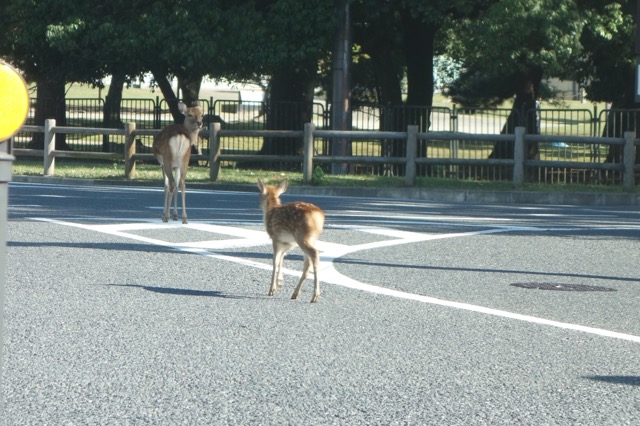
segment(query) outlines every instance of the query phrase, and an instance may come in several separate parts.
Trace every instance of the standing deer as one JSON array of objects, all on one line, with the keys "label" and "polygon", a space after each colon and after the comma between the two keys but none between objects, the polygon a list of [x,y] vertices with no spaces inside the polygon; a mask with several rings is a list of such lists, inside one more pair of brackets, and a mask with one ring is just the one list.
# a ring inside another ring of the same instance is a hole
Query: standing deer
[{"label": "standing deer", "polygon": [[283,180],[276,186],[265,185],[262,180],[258,180],[258,187],[260,191],[260,205],[263,211],[265,228],[272,241],[273,247],[273,271],[269,296],[274,296],[277,286],[282,288],[284,281],[282,267],[285,254],[293,247],[298,245],[304,254],[304,263],[302,275],[292,295],[291,299],[297,299],[308,274],[309,268],[312,263],[314,272],[314,292],[311,302],[317,302],[320,295],[320,290],[318,274],[319,260],[319,251],[315,248],[315,244],[323,228],[325,216],[322,210],[315,205],[304,202],[296,202],[281,204],[280,195],[285,192],[288,186],[287,180]]},{"label": "standing deer", "polygon": [[199,131],[202,127],[203,113],[198,103],[194,103],[193,107],[189,108],[181,101],[178,106],[180,112],[185,116],[183,124],[172,124],[164,128],[154,137],[153,146],[153,152],[160,164],[163,172],[165,201],[164,205],[163,222],[168,222],[172,197],[174,206],[173,220],[177,220],[177,186],[175,182],[179,182],[182,198],[182,223],[187,224],[185,181],[191,153],[191,147],[196,145]]}]

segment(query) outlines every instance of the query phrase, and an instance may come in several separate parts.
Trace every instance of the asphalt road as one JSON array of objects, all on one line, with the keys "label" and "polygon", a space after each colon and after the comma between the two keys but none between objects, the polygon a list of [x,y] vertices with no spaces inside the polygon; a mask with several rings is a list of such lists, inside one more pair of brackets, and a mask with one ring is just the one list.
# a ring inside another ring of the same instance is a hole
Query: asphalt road
[{"label": "asphalt road", "polygon": [[304,199],[324,208],[328,219],[321,240],[321,296],[318,304],[310,304],[312,281],[308,281],[298,302],[290,299],[302,262],[297,248],[286,257],[286,287],[268,298],[272,249],[262,226],[256,192],[188,191],[189,225],[160,222],[163,193],[159,188],[12,183],[9,195],[8,251],[1,425],[574,425],[619,425],[640,423],[640,207],[602,207],[434,203],[419,201],[348,197],[284,196],[284,201]]}]

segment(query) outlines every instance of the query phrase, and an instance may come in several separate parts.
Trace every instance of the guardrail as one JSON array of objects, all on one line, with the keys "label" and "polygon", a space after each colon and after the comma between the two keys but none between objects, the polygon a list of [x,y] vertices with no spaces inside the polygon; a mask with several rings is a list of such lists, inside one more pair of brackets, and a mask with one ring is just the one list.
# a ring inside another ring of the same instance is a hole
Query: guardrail
[{"label": "guardrail", "polygon": [[[528,135],[523,127],[516,128],[514,134],[473,134],[458,132],[418,132],[418,126],[409,126],[405,132],[316,130],[314,123],[306,123],[302,131],[248,130],[224,130],[219,123],[212,123],[210,129],[201,131],[200,135],[207,137],[209,142],[209,155],[192,155],[192,160],[209,160],[211,181],[217,180],[221,161],[258,161],[262,162],[283,161],[282,155],[223,154],[221,148],[221,137],[230,136],[304,138],[304,155],[286,157],[286,161],[302,163],[303,179],[307,184],[311,182],[315,163],[346,164],[390,164],[405,165],[404,181],[407,186],[415,186],[418,165],[485,166],[505,166],[513,168],[513,188],[521,188],[525,180],[525,169],[537,167],[559,167],[617,171],[623,175],[622,184],[625,191],[633,191],[635,184],[635,173],[640,170],[640,165],[635,165],[635,150],[638,143],[633,132],[625,132],[624,138],[616,138],[564,136],[563,143],[585,143],[623,146],[623,163],[610,163],[530,160],[526,158],[526,144],[530,142],[556,142],[558,136]],[[55,172],[55,158],[102,159],[125,160],[125,178],[134,179],[136,160],[154,160],[153,154],[136,153],[135,137],[139,135],[153,135],[160,130],[136,130],[135,123],[126,123],[123,129],[65,127],[55,125],[55,120],[48,119],[43,126],[23,126],[22,131],[44,132],[44,150],[15,149],[11,152],[17,156],[43,156],[44,176],[53,176]],[[462,140],[475,141],[510,141],[514,143],[514,159],[486,159],[432,158],[418,157],[418,141],[446,141]],[[316,138],[400,140],[406,140],[406,157],[395,157],[314,155],[314,142]],[[124,156],[120,153],[64,151],[55,149],[55,135],[64,133],[85,134],[120,135],[125,137]]]}]

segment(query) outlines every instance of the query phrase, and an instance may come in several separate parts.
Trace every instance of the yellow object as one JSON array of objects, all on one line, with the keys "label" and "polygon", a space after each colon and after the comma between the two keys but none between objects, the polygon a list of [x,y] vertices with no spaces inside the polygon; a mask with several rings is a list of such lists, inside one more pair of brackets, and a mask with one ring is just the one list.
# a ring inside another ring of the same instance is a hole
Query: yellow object
[{"label": "yellow object", "polygon": [[13,136],[22,126],[26,119],[29,108],[29,101],[27,88],[23,79],[14,68],[5,63],[0,62],[0,142]]}]

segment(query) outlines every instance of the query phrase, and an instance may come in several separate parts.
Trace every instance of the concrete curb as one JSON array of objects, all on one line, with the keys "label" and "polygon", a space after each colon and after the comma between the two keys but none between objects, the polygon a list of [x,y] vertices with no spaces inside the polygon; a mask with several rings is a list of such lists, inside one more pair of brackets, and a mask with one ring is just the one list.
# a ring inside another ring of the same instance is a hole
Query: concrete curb
[{"label": "concrete curb", "polygon": [[[520,204],[606,206],[640,206],[640,194],[632,193],[546,192],[520,191],[486,191],[464,190],[445,190],[418,188],[379,188],[290,186],[287,193],[301,195],[330,196],[368,198],[379,198],[428,201],[433,202],[481,204]],[[162,183],[99,180],[36,176],[12,176],[12,182],[78,185],[146,186],[161,187]],[[256,185],[247,185],[188,183],[188,188],[224,191],[257,192]]]}]

